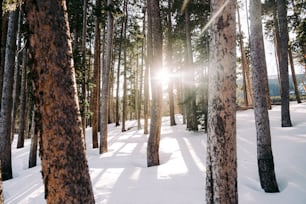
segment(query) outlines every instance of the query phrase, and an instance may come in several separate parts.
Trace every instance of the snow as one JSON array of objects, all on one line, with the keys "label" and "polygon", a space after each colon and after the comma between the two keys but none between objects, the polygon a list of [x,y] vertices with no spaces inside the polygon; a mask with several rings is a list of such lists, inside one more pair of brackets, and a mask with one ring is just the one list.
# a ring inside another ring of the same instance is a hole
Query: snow
[{"label": "snow", "polygon": [[[137,130],[137,121],[128,121],[126,126],[132,129],[121,134],[121,127],[116,128],[113,124],[109,125],[109,152],[99,156],[98,149],[91,149],[91,129],[87,128],[87,155],[96,203],[107,204],[198,204],[205,203],[205,174],[206,152],[206,135],[202,132],[194,133],[186,131],[185,127],[182,123],[182,118],[177,114],[176,119],[178,125],[173,127],[169,126],[169,117],[164,117],[161,135],[160,150],[161,166],[146,168],[146,144],[148,136],[143,134],[143,130]],[[280,106],[275,106],[269,111],[272,137],[272,145],[277,179],[281,192],[270,194],[264,192],[260,187],[257,170],[256,149],[256,135],[254,121],[253,110],[237,111],[237,143],[238,165],[238,186],[239,204],[269,204],[273,203],[282,204],[306,204],[306,198],[306,111],[306,103],[299,104],[291,103],[291,119],[294,127],[286,128],[280,128]],[[44,196],[44,190],[42,182],[40,165],[31,169],[27,169],[29,152],[30,140],[26,140],[25,148],[16,150],[16,139],[12,146],[13,168],[14,179],[3,182],[3,187],[5,204],[38,204],[45,203]]]}]

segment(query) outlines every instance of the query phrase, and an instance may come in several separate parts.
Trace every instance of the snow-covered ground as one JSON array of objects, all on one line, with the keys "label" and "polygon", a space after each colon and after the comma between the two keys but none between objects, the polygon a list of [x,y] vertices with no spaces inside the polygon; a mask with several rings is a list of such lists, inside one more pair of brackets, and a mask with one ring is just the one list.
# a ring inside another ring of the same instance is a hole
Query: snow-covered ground
[{"label": "snow-covered ground", "polygon": [[[169,127],[169,118],[165,117],[163,121],[160,149],[161,166],[146,168],[146,149],[147,135],[143,135],[143,130],[137,130],[136,121],[129,121],[126,126],[132,129],[122,134],[120,128],[115,128],[112,123],[109,127],[109,152],[100,156],[97,149],[91,149],[91,130],[87,128],[87,154],[96,203],[108,204],[205,204],[205,182],[206,136],[203,132],[193,133],[186,131],[182,124],[181,117],[176,117],[178,125],[173,127]],[[271,124],[272,141],[277,180],[281,191],[280,193],[270,194],[265,193],[261,190],[257,171],[256,148],[256,136],[254,122],[253,110],[237,111],[238,176],[239,204],[306,204],[306,103],[301,104],[291,103],[291,119],[293,123],[293,128],[280,128],[280,106],[276,106],[269,112]],[[27,169],[30,140],[27,140],[24,149],[16,149],[16,140],[13,144],[13,169],[14,179],[3,182],[3,187],[5,204],[38,204],[45,203],[43,188],[40,170],[40,166],[31,169]]]}]

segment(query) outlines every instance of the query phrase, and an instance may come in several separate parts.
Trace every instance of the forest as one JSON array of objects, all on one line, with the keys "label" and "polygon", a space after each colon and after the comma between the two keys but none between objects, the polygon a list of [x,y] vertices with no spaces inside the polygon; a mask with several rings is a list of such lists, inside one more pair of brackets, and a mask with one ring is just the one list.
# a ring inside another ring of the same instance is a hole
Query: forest
[{"label": "forest", "polygon": [[[235,1],[231,0],[149,0],[145,1],[109,0],[48,0],[40,2],[32,0],[1,0],[0,113],[0,203],[205,203],[209,204],[242,203],[253,203],[247,199],[245,186],[254,185],[239,177],[249,172],[240,164],[254,156],[255,164],[250,167],[256,173],[256,191],[262,191],[262,195],[283,195],[287,188],[292,192],[289,177],[278,179],[280,155],[290,159],[290,154],[284,155],[276,145],[276,155],[271,142],[292,144],[289,148],[301,153],[300,145],[305,142],[305,123],[300,114],[305,113],[306,83],[306,2],[302,0]],[[30,196],[35,198],[11,196],[15,192],[10,184],[20,185],[22,175],[33,179]],[[124,182],[120,188],[113,182],[114,176],[128,172],[133,172],[131,176],[137,178],[135,183]],[[184,190],[178,187],[185,184],[192,189],[197,188],[196,192],[188,191],[190,195],[183,199]],[[299,204],[305,198],[299,190],[299,196],[287,196]],[[294,166],[301,172],[305,172],[306,166],[285,163]],[[173,199],[164,199],[163,185]],[[259,196],[260,203],[270,203],[274,201],[263,201],[269,196]],[[272,66],[277,68],[277,75],[269,75]],[[199,186],[192,186],[191,181],[200,182]],[[152,196],[152,202],[140,200]],[[248,128],[254,132],[249,135],[245,132]],[[275,202],[281,203],[281,198],[277,196]],[[246,151],[249,157],[244,157],[242,151]],[[149,177],[142,180],[141,173]],[[97,174],[101,174],[103,179],[97,179]],[[303,184],[293,182],[303,189]],[[39,197],[33,196],[37,190]],[[274,138],[276,132],[280,138]],[[28,173],[22,173],[25,168]]]}]

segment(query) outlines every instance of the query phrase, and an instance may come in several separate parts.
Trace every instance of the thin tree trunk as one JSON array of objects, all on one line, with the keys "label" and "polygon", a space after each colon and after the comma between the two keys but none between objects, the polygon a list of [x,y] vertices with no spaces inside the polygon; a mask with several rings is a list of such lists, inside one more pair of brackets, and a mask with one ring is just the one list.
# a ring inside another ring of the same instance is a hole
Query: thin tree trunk
[{"label": "thin tree trunk", "polygon": [[[141,109],[142,101],[143,95],[142,97],[143,89],[143,81],[144,61],[144,39],[142,39],[141,48],[141,59],[140,76],[139,90],[138,103],[138,108],[137,106],[138,112],[137,111],[138,115],[137,114],[138,121],[137,126],[139,131],[141,128]],[[145,32],[145,28],[143,25],[143,33]]]},{"label": "thin tree trunk", "polygon": [[188,10],[188,6],[186,6],[184,11],[185,15],[185,19],[186,45],[186,70],[185,74],[187,74],[186,79],[188,83],[185,84],[185,99],[187,118],[187,129],[194,131],[198,131],[198,124],[196,110],[196,97],[194,83],[194,76],[193,61],[191,44],[191,40],[190,19],[190,15]]},{"label": "thin tree trunk", "polygon": [[[109,98],[110,78],[111,66],[113,43],[113,30],[114,32],[113,24],[114,19],[111,10],[107,10],[107,31],[106,44],[107,42],[105,57],[105,66],[103,66],[102,79],[101,103],[100,110],[101,111],[100,118],[100,129],[101,127],[100,136],[100,148],[99,150],[100,154],[104,153],[108,151],[108,144],[107,140],[108,132],[108,118]],[[110,9],[112,5],[112,0],[107,0],[107,5]]]},{"label": "thin tree trunk", "polygon": [[2,93],[3,91],[1,102],[0,125],[0,159],[2,162],[2,178],[4,181],[12,178],[12,172],[11,149],[11,127],[12,117],[11,113],[12,109],[12,103],[13,81],[14,67],[15,63],[16,45],[17,16],[17,10],[12,10],[14,11],[10,11],[9,18],[7,37],[6,49],[5,54],[5,60],[3,82],[3,86]]},{"label": "thin tree trunk", "polygon": [[253,92],[254,96],[254,109],[255,119],[257,138],[257,152],[258,168],[261,186],[265,192],[279,192],[277,182],[275,177],[274,164],[271,143],[271,137],[269,119],[268,110],[268,106],[266,98],[266,92],[265,87],[263,81],[267,80],[267,72],[265,55],[264,48],[264,44],[261,19],[261,0],[254,0],[250,2],[250,14],[251,23],[250,21],[251,31],[251,42],[250,46],[251,50],[251,63],[253,68],[252,71]]},{"label": "thin tree trunk", "polygon": [[24,145],[25,132],[28,131],[27,126],[27,119],[26,121],[27,116],[26,112],[27,100],[27,92],[28,88],[27,87],[26,68],[26,60],[27,50],[28,49],[24,48],[23,55],[23,61],[21,77],[21,86],[20,105],[19,117],[20,119],[20,124],[18,137],[17,148],[21,148],[25,146]]},{"label": "thin tree trunk", "polygon": [[279,25],[280,41],[279,46],[280,44],[280,56],[279,61],[280,65],[281,87],[281,126],[284,127],[291,127],[292,125],[290,117],[290,109],[289,105],[290,101],[289,94],[289,84],[288,63],[288,44],[289,40],[287,22],[287,13],[286,0],[278,0],[277,2],[278,20]]},{"label": "thin tree trunk", "polygon": [[127,72],[127,42],[126,35],[127,25],[128,19],[127,0],[126,0],[124,6],[125,17],[123,27],[123,34],[124,44],[124,48],[123,53],[124,51],[124,57],[123,61],[124,65],[123,76],[123,94],[122,111],[122,132],[125,132],[126,130],[126,126],[125,128],[126,123],[127,111]]},{"label": "thin tree trunk", "polygon": [[221,12],[212,24],[212,35],[210,43],[209,74],[208,122],[207,147],[206,184],[206,203],[209,204],[238,204],[237,179],[237,164],[236,141],[236,55],[235,2],[223,0],[221,1],[213,0],[211,2],[212,16],[214,17],[221,9]]},{"label": "thin tree trunk", "polygon": [[162,28],[161,24],[160,11],[159,0],[148,0],[148,15],[151,20],[151,24],[148,24],[148,27],[151,27],[152,31],[152,36],[153,58],[151,59],[152,63],[152,66],[150,70],[152,87],[155,87],[151,90],[152,92],[151,119],[150,128],[150,132],[148,140],[147,149],[147,167],[155,166],[160,164],[159,155],[159,149],[160,135],[161,125],[162,103],[162,87],[160,81],[158,81],[158,75],[162,66]]},{"label": "thin tree trunk", "polygon": [[[123,19],[121,25],[120,38],[121,40],[119,42],[118,59],[117,73],[116,82],[116,99],[115,122],[115,127],[120,126],[120,116],[119,112],[120,100],[119,96],[120,84],[120,78],[121,56],[122,51],[121,50],[122,48],[123,34],[125,23],[125,22]],[[124,11],[125,9],[125,5],[127,4],[127,0],[125,0],[124,3]]]},{"label": "thin tree trunk", "polygon": [[[100,25],[100,15],[96,14],[95,21],[95,42],[94,63],[94,71],[93,82],[95,85],[93,89],[92,104],[92,110],[93,114],[92,119],[92,144],[93,148],[97,148],[99,147],[98,142],[98,128],[99,110],[100,82],[101,56],[101,44],[100,40],[101,36]],[[100,10],[101,6],[101,2],[100,0],[96,0],[96,10]]]},{"label": "thin tree trunk", "polygon": [[14,138],[15,128],[16,115],[17,109],[19,102],[20,88],[20,76],[19,74],[20,64],[21,40],[21,30],[20,32],[22,14],[22,10],[21,7],[18,11],[17,32],[17,41],[16,54],[14,72],[14,78],[13,93],[12,98],[13,96],[12,115],[11,136],[12,140],[11,138],[12,142]]},{"label": "thin tree trunk", "polygon": [[294,64],[293,59],[291,47],[288,47],[288,54],[291,70],[293,83],[294,85],[295,94],[297,103],[302,103],[301,100],[298,88],[297,80],[296,77]]},{"label": "thin tree trunk", "polygon": [[[85,142],[86,140],[85,141],[86,125],[86,81],[86,40],[87,20],[87,8],[88,0],[83,0],[83,10],[82,29],[82,41],[81,45],[82,59],[82,69],[81,90],[81,105],[80,109],[82,121],[82,126],[84,135],[83,136]],[[86,148],[86,141],[84,144]]]},{"label": "thin tree trunk", "polygon": [[170,78],[168,82],[168,89],[169,103],[170,121],[170,125],[172,126],[176,125],[175,118],[174,102],[173,89],[173,80],[174,80],[171,76],[172,71],[173,67],[173,62],[172,64],[173,58],[172,54],[173,56],[172,40],[173,36],[172,31],[172,11],[171,13],[172,5],[172,0],[168,0],[168,12],[167,16],[168,22],[167,21],[168,33],[168,43],[167,47],[168,61],[168,67],[170,75]]},{"label": "thin tree trunk", "polygon": [[[148,25],[147,32],[146,44],[147,50],[146,65],[144,77],[144,134],[148,134],[149,132],[149,121],[148,123],[149,117],[149,106],[150,102],[149,91],[149,74],[151,65],[152,51],[152,28],[149,26]],[[149,15],[151,15],[148,5],[150,0],[147,0],[146,3],[146,10],[143,15],[148,17],[147,18],[147,24],[150,25],[152,24],[152,20],[150,16]],[[146,25],[146,21],[144,18],[144,25]],[[147,16],[146,13],[146,12],[147,10]]]},{"label": "thin tree trunk", "polygon": [[37,109],[35,106],[32,112],[32,129],[34,130],[30,132],[32,132],[31,137],[31,142],[29,158],[29,168],[35,167],[37,164],[37,154],[38,138],[42,137],[41,136],[41,127],[40,118],[38,118],[39,114],[37,113]]},{"label": "thin tree trunk", "polygon": [[39,109],[38,111],[41,118],[41,149],[40,154],[42,162],[42,174],[45,190],[45,198],[48,203],[86,203],[90,204],[94,203],[94,198],[84,146],[82,122],[80,115],[80,109],[77,94],[77,87],[75,77],[75,70],[73,66],[73,60],[67,9],[65,0],[57,1],[43,1],[27,0],[25,3],[28,12],[27,19],[29,23],[30,43],[33,66],[32,72],[34,77],[35,91],[35,103]]}]

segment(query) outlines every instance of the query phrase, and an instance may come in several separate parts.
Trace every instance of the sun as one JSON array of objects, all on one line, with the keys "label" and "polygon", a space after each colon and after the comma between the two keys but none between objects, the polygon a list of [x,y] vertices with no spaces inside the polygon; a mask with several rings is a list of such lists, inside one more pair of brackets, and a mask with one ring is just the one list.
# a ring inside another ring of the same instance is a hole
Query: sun
[{"label": "sun", "polygon": [[169,73],[167,69],[164,68],[160,70],[157,75],[158,79],[159,82],[160,80],[161,84],[162,82],[163,88],[168,86],[168,83],[170,79],[170,77]]}]

